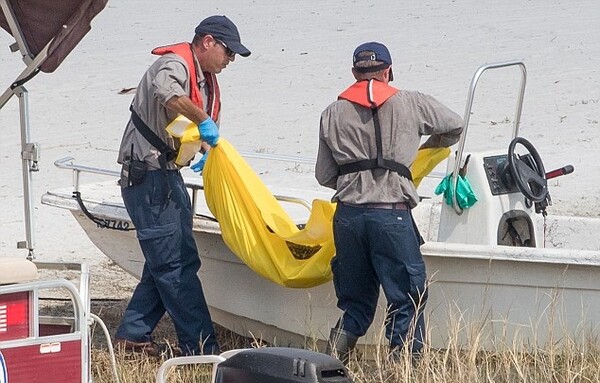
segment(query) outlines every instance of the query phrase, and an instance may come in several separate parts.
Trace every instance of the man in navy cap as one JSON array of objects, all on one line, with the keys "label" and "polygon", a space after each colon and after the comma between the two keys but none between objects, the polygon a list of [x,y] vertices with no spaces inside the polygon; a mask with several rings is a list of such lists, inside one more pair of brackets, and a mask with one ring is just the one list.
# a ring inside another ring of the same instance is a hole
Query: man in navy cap
[{"label": "man in navy cap", "polygon": [[370,42],[359,45],[354,52],[352,72],[357,81],[339,95],[338,99],[324,110],[321,117],[318,154],[315,171],[316,178],[320,184],[337,190],[332,199],[337,205],[333,225],[336,254],[331,263],[338,306],[344,313],[331,332],[327,351],[346,362],[359,337],[365,334],[373,321],[381,286],[388,303],[386,336],[394,354],[408,346],[408,352],[417,353],[421,351],[425,334],[423,312],[427,297],[425,265],[420,250],[421,239],[410,212],[420,202],[409,168],[416,156],[423,134],[431,137],[420,147],[448,147],[459,140],[463,125],[462,118],[430,96],[418,92],[398,90],[387,84],[393,79],[391,54],[385,45],[377,42]]},{"label": "man in navy cap", "polygon": [[200,267],[200,261],[192,229],[193,213],[190,198],[176,162],[179,142],[167,134],[166,127],[181,114],[197,125],[202,143],[201,151],[204,155],[192,168],[201,172],[207,150],[217,144],[219,136],[218,126],[221,108],[219,83],[216,76],[238,56],[247,57],[251,52],[242,44],[237,27],[228,17],[219,15],[206,18],[196,28],[192,42],[159,47],[152,52],[160,56],[147,70],[139,84],[130,108],[131,117],[125,129],[118,156],[118,163],[122,164],[120,184],[124,203],[137,231],[137,235],[145,260],[142,277],[135,290],[116,334],[116,346],[129,351],[144,352],[151,355],[160,355],[164,348],[153,341],[151,334],[166,311],[170,315],[177,333],[180,351],[185,355],[214,354],[220,352],[200,281],[197,274]]}]

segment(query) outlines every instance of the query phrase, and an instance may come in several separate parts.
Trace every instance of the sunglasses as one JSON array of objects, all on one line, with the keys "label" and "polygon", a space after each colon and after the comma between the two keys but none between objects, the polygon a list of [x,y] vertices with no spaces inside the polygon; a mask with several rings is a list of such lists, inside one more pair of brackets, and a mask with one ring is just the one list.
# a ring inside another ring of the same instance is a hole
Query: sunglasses
[{"label": "sunglasses", "polygon": [[217,42],[225,48],[225,52],[227,56],[229,59],[233,59],[234,58],[236,53],[231,50],[223,41],[216,39],[214,40]]}]

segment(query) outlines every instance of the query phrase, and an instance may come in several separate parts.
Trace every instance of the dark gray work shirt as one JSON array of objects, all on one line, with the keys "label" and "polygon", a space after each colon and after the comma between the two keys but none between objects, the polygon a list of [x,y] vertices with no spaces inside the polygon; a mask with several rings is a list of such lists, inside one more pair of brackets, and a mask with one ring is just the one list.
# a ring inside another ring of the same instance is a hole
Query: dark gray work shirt
[{"label": "dark gray work shirt", "polygon": [[[419,197],[414,184],[406,178],[393,171],[380,168],[339,175],[339,165],[377,157],[375,130],[371,110],[345,100],[339,100],[334,102],[325,109],[321,116],[318,154],[315,170],[316,179],[322,185],[336,190],[332,200],[355,204],[408,202],[412,208],[418,204]],[[461,117],[432,97],[415,91],[400,91],[383,103],[378,111],[381,128],[383,158],[390,159],[409,167],[415,159],[422,135],[431,135],[422,147],[448,147],[458,141],[463,128],[463,121]]]}]

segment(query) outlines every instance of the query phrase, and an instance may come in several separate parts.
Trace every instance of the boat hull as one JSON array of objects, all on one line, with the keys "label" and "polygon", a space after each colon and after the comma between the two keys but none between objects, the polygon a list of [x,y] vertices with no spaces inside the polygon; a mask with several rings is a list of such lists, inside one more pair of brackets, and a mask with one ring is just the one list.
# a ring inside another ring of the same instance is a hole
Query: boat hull
[{"label": "boat hull", "polygon": [[[443,348],[452,343],[472,347],[492,348],[501,345],[542,345],[567,338],[582,341],[598,334],[600,319],[600,252],[590,251],[474,245],[428,242],[422,248],[431,283],[428,302],[426,308],[428,340],[432,347]],[[336,306],[335,294],[331,283],[308,289],[285,288],[256,275],[230,251],[222,240],[216,223],[198,218],[194,224],[194,234],[202,263],[199,274],[214,321],[238,334],[258,338],[279,346],[324,346],[329,332],[341,313]],[[139,279],[143,266],[143,258],[134,232],[118,232],[100,228],[77,210],[72,210],[74,216],[97,247],[126,271]],[[385,301],[380,296],[380,305],[374,325],[360,343],[367,345],[383,344]]]}]

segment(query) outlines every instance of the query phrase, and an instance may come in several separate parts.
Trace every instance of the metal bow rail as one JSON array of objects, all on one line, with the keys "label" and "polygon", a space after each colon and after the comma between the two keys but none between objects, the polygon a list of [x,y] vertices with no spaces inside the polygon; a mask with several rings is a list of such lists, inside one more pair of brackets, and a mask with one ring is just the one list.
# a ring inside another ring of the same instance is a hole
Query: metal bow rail
[{"label": "metal bow rail", "polygon": [[514,66],[518,66],[520,70],[521,76],[520,88],[518,96],[513,127],[513,139],[518,136],[520,121],[522,110],[526,81],[526,69],[523,61],[517,60],[489,64],[485,64],[478,68],[471,81],[468,94],[464,117],[464,129],[460,138],[458,149],[451,178],[453,190],[453,207],[456,213],[460,215],[464,211],[459,206],[457,202],[457,191],[459,170],[461,166],[464,149],[476,87],[480,78],[485,71],[492,69],[504,68]]}]

